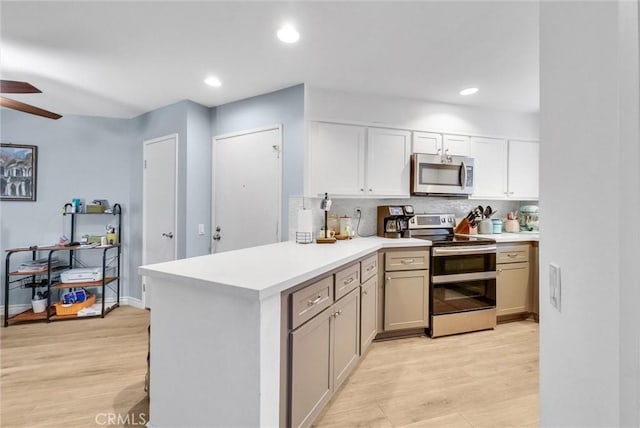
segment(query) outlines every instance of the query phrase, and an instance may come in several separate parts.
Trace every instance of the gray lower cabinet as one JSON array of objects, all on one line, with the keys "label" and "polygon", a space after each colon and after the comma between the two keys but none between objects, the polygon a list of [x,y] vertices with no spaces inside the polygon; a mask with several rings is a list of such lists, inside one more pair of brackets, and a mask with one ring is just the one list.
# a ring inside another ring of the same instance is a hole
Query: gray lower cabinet
[{"label": "gray lower cabinet", "polygon": [[336,391],[356,366],[360,353],[360,289],[355,289],[334,305],[333,337],[333,387]]},{"label": "gray lower cabinet", "polygon": [[530,273],[530,269],[529,262],[502,264],[497,265],[497,279],[496,283],[497,293],[497,316],[527,313],[529,311],[530,303],[530,289],[529,285]]},{"label": "gray lower cabinet", "polygon": [[387,331],[414,328],[428,327],[429,321],[428,303],[429,299],[429,281],[428,270],[410,270],[408,271],[386,272],[385,277],[384,322],[384,330]]},{"label": "gray lower cabinet", "polygon": [[290,333],[291,338],[291,427],[310,426],[328,401],[357,365],[360,354],[360,291],[359,286],[317,316]]},{"label": "gray lower cabinet", "polygon": [[333,389],[332,354],[333,328],[333,310],[329,308],[296,330],[291,333],[291,427],[309,426],[314,419],[331,397]]},{"label": "gray lower cabinet", "polygon": [[361,285],[361,325],[360,354],[363,355],[377,334],[378,292],[378,276],[375,275]]}]

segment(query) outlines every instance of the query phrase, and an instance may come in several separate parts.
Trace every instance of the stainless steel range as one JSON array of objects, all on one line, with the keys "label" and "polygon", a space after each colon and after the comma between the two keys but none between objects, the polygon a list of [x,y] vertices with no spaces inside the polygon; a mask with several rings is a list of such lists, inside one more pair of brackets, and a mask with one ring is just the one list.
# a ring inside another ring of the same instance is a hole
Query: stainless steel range
[{"label": "stainless steel range", "polygon": [[496,243],[493,239],[454,235],[455,220],[453,214],[417,214],[409,220],[410,237],[432,241],[430,264],[430,292],[431,336],[435,337],[479,330],[495,328],[496,324]]}]

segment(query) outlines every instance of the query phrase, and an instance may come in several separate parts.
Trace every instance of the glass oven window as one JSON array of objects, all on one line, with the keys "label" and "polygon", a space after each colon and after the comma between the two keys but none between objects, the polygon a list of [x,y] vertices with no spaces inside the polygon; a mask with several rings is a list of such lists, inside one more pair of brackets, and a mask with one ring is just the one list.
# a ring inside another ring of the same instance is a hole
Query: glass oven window
[{"label": "glass oven window", "polygon": [[495,279],[490,280],[482,280],[441,284],[434,284],[432,291],[432,313],[436,315],[443,314],[461,312],[495,307],[496,303],[495,292]]},{"label": "glass oven window", "polygon": [[436,257],[432,257],[432,274],[433,276],[480,272],[495,271],[496,267],[496,256],[494,252],[489,254],[463,255]]}]

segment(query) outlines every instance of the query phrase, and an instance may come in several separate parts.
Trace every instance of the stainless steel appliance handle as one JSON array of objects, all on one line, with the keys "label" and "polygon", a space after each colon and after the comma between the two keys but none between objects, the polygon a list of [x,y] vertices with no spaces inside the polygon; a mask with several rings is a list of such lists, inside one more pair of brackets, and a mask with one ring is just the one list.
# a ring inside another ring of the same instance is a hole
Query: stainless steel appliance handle
[{"label": "stainless steel appliance handle", "polygon": [[432,276],[431,280],[433,284],[454,283],[464,282],[478,280],[489,280],[496,279],[497,275],[496,271],[489,271],[485,272],[469,273],[458,274],[444,275]]},{"label": "stainless steel appliance handle", "polygon": [[472,246],[450,247],[442,247],[433,248],[433,256],[443,256],[462,255],[485,254],[492,253],[496,251],[496,245],[486,245],[481,246]]},{"label": "stainless steel appliance handle", "polygon": [[462,180],[461,185],[463,189],[466,187],[467,177],[467,170],[465,161],[463,160],[461,163],[461,167],[462,171],[461,172]]}]

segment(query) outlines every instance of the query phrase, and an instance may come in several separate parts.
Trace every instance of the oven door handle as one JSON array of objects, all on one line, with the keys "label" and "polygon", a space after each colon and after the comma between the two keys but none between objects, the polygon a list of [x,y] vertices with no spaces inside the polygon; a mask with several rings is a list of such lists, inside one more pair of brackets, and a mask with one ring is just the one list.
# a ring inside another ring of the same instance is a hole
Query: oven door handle
[{"label": "oven door handle", "polygon": [[493,280],[497,278],[496,271],[488,271],[486,272],[465,273],[461,274],[438,275],[431,278],[433,284],[459,283],[464,282],[476,281],[481,280]]},{"label": "oven door handle", "polygon": [[432,255],[436,257],[443,256],[464,255],[485,254],[496,253],[496,245],[488,245],[486,246],[460,247],[434,247]]}]

